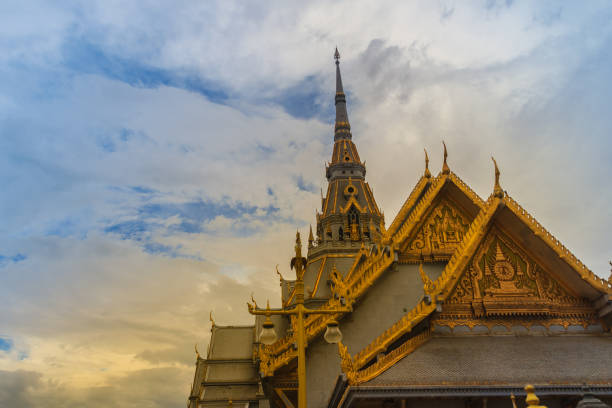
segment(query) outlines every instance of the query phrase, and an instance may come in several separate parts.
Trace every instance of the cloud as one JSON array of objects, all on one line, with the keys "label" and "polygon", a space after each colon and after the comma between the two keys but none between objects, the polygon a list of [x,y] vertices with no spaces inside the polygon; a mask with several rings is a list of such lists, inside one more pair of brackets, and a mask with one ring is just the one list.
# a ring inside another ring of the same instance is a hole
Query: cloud
[{"label": "cloud", "polygon": [[0,357],[0,405],[32,407],[88,406],[183,407],[193,372],[193,343],[204,349],[209,336],[208,313],[212,309],[219,324],[245,324],[252,321],[243,304],[253,291],[260,304],[268,298],[278,306],[279,293],[274,264],[287,276],[296,226],[305,232],[320,204],[318,188],[326,186],[324,164],[331,154],[335,68],[330,54],[338,44],[353,136],[378,203],[390,222],[423,170],[422,147],[429,149],[431,171],[441,167],[441,140],[447,141],[450,167],[484,198],[492,189],[491,153],[500,164],[502,186],[598,274],[607,275],[612,192],[609,187],[612,124],[607,111],[612,93],[608,72],[612,61],[611,9],[606,3],[562,4],[487,2],[478,5],[442,3],[313,2],[300,6],[178,2],[169,7],[93,2],[57,5],[42,2],[27,9],[3,4],[0,50],[0,178],[4,199],[0,201],[0,267],[3,320]]}]

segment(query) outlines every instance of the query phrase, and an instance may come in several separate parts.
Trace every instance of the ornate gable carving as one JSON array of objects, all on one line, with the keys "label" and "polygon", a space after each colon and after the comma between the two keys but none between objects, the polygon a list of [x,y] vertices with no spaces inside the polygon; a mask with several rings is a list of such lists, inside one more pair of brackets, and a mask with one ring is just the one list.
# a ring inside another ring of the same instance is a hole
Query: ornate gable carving
[{"label": "ornate gable carving", "polygon": [[470,220],[459,208],[448,200],[442,198],[428,215],[426,219],[414,236],[407,244],[402,254],[409,258],[420,257],[422,253],[426,260],[433,260],[448,259],[453,253],[462,240],[470,225]]},{"label": "ornate gable carving", "polygon": [[444,315],[481,318],[497,318],[505,316],[555,317],[566,316],[592,316],[593,310],[588,300],[579,298],[549,273],[541,264],[537,262],[500,230],[493,227],[479,247],[448,298],[444,308]]}]

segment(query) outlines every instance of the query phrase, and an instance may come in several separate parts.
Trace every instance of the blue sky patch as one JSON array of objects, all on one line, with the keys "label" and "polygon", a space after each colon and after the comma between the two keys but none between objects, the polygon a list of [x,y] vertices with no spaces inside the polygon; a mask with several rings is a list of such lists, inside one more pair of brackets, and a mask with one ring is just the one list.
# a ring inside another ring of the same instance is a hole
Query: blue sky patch
[{"label": "blue sky patch", "polygon": [[13,347],[13,342],[11,339],[4,337],[0,337],[0,350],[2,351],[9,352]]},{"label": "blue sky patch", "polygon": [[300,173],[300,175],[296,177],[296,183],[299,190],[309,192],[316,193],[317,189],[315,185],[304,180],[303,176]]},{"label": "blue sky patch", "polygon": [[78,73],[95,74],[124,82],[134,87],[155,88],[161,86],[166,86],[180,88],[203,95],[212,102],[223,104],[228,100],[228,93],[218,83],[202,78],[196,74],[185,71],[171,70],[157,67],[132,59],[121,57],[105,50],[98,45],[85,39],[72,37],[63,44],[63,62],[65,67]]},{"label": "blue sky patch", "polygon": [[10,263],[17,263],[23,261],[27,259],[27,255],[21,254],[22,253],[18,253],[15,255],[9,256],[1,255],[0,253],[0,267],[6,266]]},{"label": "blue sky patch", "polygon": [[149,188],[145,186],[131,186],[130,189],[133,192],[140,194],[153,194],[157,192],[156,190]]},{"label": "blue sky patch", "polygon": [[138,241],[142,239],[144,234],[150,232],[153,228],[155,224],[149,223],[142,220],[132,220],[115,224],[105,228],[103,232],[110,233],[119,235],[123,239],[129,239]]},{"label": "blue sky patch", "polygon": [[310,119],[315,117],[324,122],[332,122],[335,112],[329,101],[329,89],[322,89],[323,81],[317,76],[313,75],[309,75],[293,86],[283,89],[280,94],[275,100],[287,113],[294,117],[301,119]]}]

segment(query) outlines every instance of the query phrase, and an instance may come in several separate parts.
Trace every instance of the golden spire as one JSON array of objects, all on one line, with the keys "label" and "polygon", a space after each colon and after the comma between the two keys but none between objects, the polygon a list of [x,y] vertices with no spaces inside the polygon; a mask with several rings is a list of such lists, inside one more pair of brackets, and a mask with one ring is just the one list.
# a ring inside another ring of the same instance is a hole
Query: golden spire
[{"label": "golden spire", "polygon": [[312,248],[313,247],[314,235],[313,237],[312,225],[310,225],[310,228],[308,242],[308,248]]},{"label": "golden spire", "polygon": [[301,258],[301,247],[302,247],[301,243],[301,239],[299,231],[296,231],[296,238],[295,253],[297,258]]},{"label": "golden spire", "polygon": [[499,182],[500,172],[497,165],[496,160],[492,157],[491,157],[494,163],[495,173],[495,180],[493,196],[500,198],[503,198],[504,194]]},{"label": "golden spire", "polygon": [[444,157],[443,161],[442,174],[448,174],[450,173],[450,169],[447,163],[447,159],[448,155],[446,146],[444,141],[443,140],[444,152]]},{"label": "golden spire", "polygon": [[213,311],[211,310],[209,314],[209,319],[212,325],[211,328],[214,327],[215,327],[215,323],[213,315]]},{"label": "golden spire", "polygon": [[429,170],[428,166],[429,162],[428,155],[426,149],[424,149],[425,155],[425,168],[424,177],[426,178],[430,178],[431,176],[430,170]]},{"label": "golden spire", "polygon": [[290,264],[291,268],[295,268],[296,272],[296,276],[298,280],[303,279],[304,269],[306,265],[306,259],[302,255],[302,247],[300,235],[299,231],[296,231],[295,257],[292,259]]}]

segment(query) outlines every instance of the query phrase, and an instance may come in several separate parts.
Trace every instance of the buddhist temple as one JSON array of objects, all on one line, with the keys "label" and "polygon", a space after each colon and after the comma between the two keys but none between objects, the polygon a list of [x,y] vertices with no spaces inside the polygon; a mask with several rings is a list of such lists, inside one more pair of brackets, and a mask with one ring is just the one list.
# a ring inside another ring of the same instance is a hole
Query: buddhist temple
[{"label": "buddhist temple", "polygon": [[[302,239],[298,234],[295,253],[286,257],[306,264],[294,281],[279,275],[282,310],[290,311],[299,303],[310,309],[351,311],[304,316],[306,398],[310,408],[412,407],[512,407],[511,393],[524,402],[526,384],[533,384],[543,406],[565,408],[575,407],[585,393],[602,404],[612,402],[612,283],[597,276],[552,235],[502,187],[502,179],[495,159],[491,161],[492,194],[483,200],[450,167],[446,146],[441,146],[444,159],[442,170],[434,176],[429,169],[426,151],[423,174],[410,192],[396,191],[408,198],[388,226],[366,179],[366,167],[353,140],[340,68],[340,55],[336,49],[335,119],[332,156],[326,168],[327,190],[305,243],[306,257],[301,256]],[[223,326],[211,319],[211,337],[206,356],[196,355],[195,372],[187,407],[297,408],[298,381],[297,342],[300,328],[294,314],[266,316],[256,315],[251,326]],[[327,344],[323,335],[329,323],[337,322],[342,333],[341,343]],[[268,346],[259,340],[265,324],[273,325],[278,339]],[[265,311],[251,299],[249,311]]]}]

